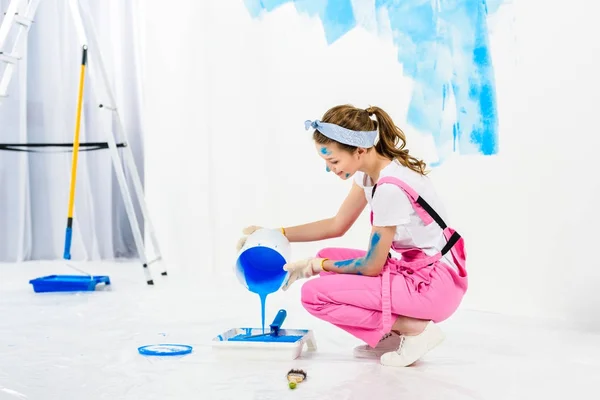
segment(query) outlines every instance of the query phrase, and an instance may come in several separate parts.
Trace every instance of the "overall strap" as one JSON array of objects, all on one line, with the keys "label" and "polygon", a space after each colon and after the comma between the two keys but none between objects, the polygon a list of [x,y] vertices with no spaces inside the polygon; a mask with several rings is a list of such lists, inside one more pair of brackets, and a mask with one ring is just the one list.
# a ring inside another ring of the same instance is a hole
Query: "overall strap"
[{"label": "overall strap", "polygon": [[[447,242],[439,254],[431,257],[433,259],[439,259],[447,253],[452,250],[452,255],[456,264],[463,274],[465,268],[466,260],[464,248],[464,239],[453,229],[448,227],[444,220],[441,217],[414,189],[403,181],[397,178],[389,176],[380,178],[374,186],[372,192],[373,199],[377,186],[383,184],[392,184],[403,190],[409,199],[415,211],[426,225],[435,221],[443,231],[446,238]],[[460,245],[456,249],[455,245],[460,242]],[[424,262],[430,261],[428,260],[421,260]]]},{"label": "overall strap", "polygon": [[[464,246],[464,239],[455,231],[446,224],[438,213],[415,191],[407,184],[401,180],[394,177],[387,176],[381,178],[374,186],[372,192],[372,199],[379,184],[394,184],[406,193],[415,211],[426,225],[428,225],[435,221],[442,229],[447,242],[440,252],[432,256],[406,262],[401,259],[397,263],[413,268],[419,268],[434,263],[447,253],[450,252],[457,267],[458,267],[460,276],[466,277],[466,256]],[[389,268],[384,267],[382,278],[382,324],[381,331],[382,335],[389,332],[393,324],[391,308],[391,284]],[[373,221],[373,212],[371,212],[371,224]]]},{"label": "overall strap", "polygon": [[403,181],[394,177],[386,176],[380,179],[374,186],[372,192],[372,198],[374,197],[376,189],[379,185],[388,183],[396,186],[403,190],[410,200],[413,207],[419,216],[423,221],[425,225],[428,225],[434,221],[443,229],[445,229],[446,225],[442,219],[424,199],[407,184]]}]

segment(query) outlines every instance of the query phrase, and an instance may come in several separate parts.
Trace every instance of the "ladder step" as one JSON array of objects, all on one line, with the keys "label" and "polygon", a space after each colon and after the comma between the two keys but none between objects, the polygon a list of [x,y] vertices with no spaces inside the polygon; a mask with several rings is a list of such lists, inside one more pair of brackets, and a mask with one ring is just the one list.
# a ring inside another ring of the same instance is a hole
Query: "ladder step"
[{"label": "ladder step", "polygon": [[14,22],[23,26],[24,27],[29,28],[33,22],[33,20],[32,19],[17,15],[15,15],[14,20]]},{"label": "ladder step", "polygon": [[148,266],[154,263],[162,260],[162,256],[158,256],[158,257],[152,260],[147,263]]},{"label": "ladder step", "polygon": [[16,64],[21,58],[22,57],[7,54],[0,52],[0,61],[1,61],[12,64]]}]

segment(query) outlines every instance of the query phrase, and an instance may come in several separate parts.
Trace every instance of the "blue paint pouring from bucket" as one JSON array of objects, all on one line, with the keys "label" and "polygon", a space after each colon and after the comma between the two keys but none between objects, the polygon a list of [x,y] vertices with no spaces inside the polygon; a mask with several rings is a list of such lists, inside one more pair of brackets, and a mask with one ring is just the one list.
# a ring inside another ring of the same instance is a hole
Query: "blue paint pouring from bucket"
[{"label": "blue paint pouring from bucket", "polygon": [[242,274],[245,280],[248,290],[259,295],[261,303],[261,319],[263,333],[265,324],[265,309],[266,299],[268,295],[277,291],[281,286],[286,276],[287,272],[282,269],[286,262],[285,258],[278,252],[268,247],[256,246],[247,249],[240,254],[236,264],[238,272]]}]

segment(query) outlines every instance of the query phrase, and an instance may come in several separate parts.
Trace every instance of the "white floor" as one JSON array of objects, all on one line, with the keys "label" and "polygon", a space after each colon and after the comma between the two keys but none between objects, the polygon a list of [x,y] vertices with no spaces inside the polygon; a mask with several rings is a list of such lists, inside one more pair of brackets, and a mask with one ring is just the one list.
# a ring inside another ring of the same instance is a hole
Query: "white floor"
[{"label": "white floor", "polygon": [[[147,287],[138,264],[98,264],[84,266],[90,273],[110,275],[113,283],[109,289],[83,294],[35,294],[28,282],[31,278],[51,274],[73,273],[61,263],[29,263],[21,265],[0,264],[0,399],[38,399],[42,400],[151,399],[354,399],[535,399],[598,398],[598,386],[592,382],[600,376],[600,335],[570,331],[559,324],[462,310],[442,325],[448,337],[442,345],[413,367],[398,369],[382,367],[375,361],[353,359],[351,349],[360,342],[347,334],[311,317],[300,307],[298,289],[270,296],[267,303],[267,324],[280,307],[289,313],[283,327],[314,329],[318,346],[317,352],[289,361],[220,360],[210,346],[210,339],[229,328],[260,325],[259,300],[236,281],[195,280],[172,273],[167,279],[155,273],[156,286]],[[136,352],[139,346],[163,342],[194,345],[194,353],[181,357],[147,358]],[[301,368],[308,372],[308,379],[291,392],[284,377],[290,368]]]}]

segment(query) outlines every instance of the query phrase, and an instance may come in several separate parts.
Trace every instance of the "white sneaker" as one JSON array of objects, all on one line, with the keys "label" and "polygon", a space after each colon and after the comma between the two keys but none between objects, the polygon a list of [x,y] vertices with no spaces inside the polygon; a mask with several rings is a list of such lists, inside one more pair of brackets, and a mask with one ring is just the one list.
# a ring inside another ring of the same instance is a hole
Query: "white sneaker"
[{"label": "white sneaker", "polygon": [[381,339],[375,347],[372,347],[368,345],[364,345],[358,346],[354,348],[354,356],[358,358],[380,358],[383,354],[391,351],[395,351],[399,347],[400,343],[400,336],[392,333],[388,333]]},{"label": "white sneaker", "polygon": [[388,352],[382,355],[380,359],[381,364],[386,366],[401,367],[405,367],[412,364],[438,345],[443,341],[445,337],[440,328],[431,321],[426,327],[424,331],[418,335],[412,336],[406,336],[404,335],[400,337],[400,343],[398,347],[395,351]]}]

